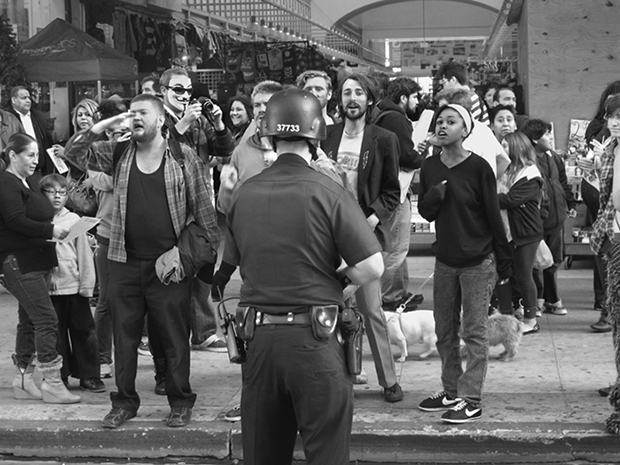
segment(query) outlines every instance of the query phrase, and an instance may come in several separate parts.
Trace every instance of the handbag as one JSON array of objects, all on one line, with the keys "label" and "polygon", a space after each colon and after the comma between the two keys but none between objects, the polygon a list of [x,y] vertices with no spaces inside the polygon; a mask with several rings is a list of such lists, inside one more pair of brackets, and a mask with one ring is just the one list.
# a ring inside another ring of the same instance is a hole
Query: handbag
[{"label": "handbag", "polygon": [[553,256],[548,246],[544,240],[541,240],[537,249],[535,258],[534,263],[534,268],[542,270],[548,268],[554,264]]},{"label": "handbag", "polygon": [[93,216],[96,214],[98,206],[95,192],[92,188],[88,188],[82,184],[86,178],[86,173],[76,180],[72,179],[70,182],[68,197],[66,206],[70,210],[82,216]]}]

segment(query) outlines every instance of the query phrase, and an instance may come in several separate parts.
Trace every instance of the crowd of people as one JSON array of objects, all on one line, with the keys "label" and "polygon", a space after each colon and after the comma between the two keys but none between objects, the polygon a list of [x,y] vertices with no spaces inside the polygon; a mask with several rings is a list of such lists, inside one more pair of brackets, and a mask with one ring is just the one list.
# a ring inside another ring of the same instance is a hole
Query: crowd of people
[{"label": "crowd of people", "polygon": [[[102,421],[105,428],[116,428],[137,415],[141,401],[135,385],[139,352],[153,356],[156,394],[165,395],[171,408],[165,424],[177,428],[189,424],[196,398],[190,384],[190,349],[226,352],[226,343],[218,337],[214,300],[221,300],[237,267],[242,279],[237,320],[247,357],[241,371],[243,386],[241,405],[226,414],[226,420],[241,420],[245,462],[259,464],[289,462],[298,430],[301,434],[308,463],[348,463],[348,441],[352,420],[352,383],[367,383],[366,371],[353,370],[336,335],[343,308],[353,307],[361,316],[385,402],[399,402],[405,396],[398,382],[384,311],[414,311],[417,303],[408,286],[407,256],[411,231],[412,189],[417,189],[419,214],[435,224],[434,314],[443,389],[420,402],[421,411],[443,411],[443,422],[460,424],[481,418],[489,346],[487,324],[489,313],[496,310],[521,320],[524,335],[537,334],[542,312],[562,316],[569,313],[557,290],[557,270],[563,260],[562,235],[565,218],[576,216],[576,200],[567,180],[563,158],[552,149],[550,122],[517,113],[516,95],[511,87],[488,85],[480,95],[471,89],[465,64],[451,61],[437,70],[436,79],[443,89],[434,96],[434,115],[425,140],[415,145],[412,136],[421,108],[421,87],[406,76],[384,82],[353,73],[336,82],[324,71],[305,71],[292,86],[266,80],[255,85],[250,96],[239,94],[221,105],[195,95],[190,75],[181,67],[142,80],[142,93],[127,103],[114,98],[98,103],[88,98],[77,103],[72,114],[74,134],[64,146],[51,142],[42,114],[32,108],[27,87],[14,87],[8,109],[1,110],[0,255],[5,285],[19,302],[13,389],[16,398],[55,403],[80,403],[80,396],[68,390],[71,378],[79,379],[80,388],[97,393],[107,391],[103,379],[115,378],[111,409]],[[594,220],[591,241],[596,260],[594,287],[600,319],[591,326],[597,332],[614,331],[616,352],[620,351],[618,321],[619,251],[613,226],[620,207],[620,188],[613,175],[620,131],[620,82],[607,87],[586,136],[593,150],[577,162],[584,173],[582,194]],[[95,238],[71,232],[80,217],[67,209],[72,180],[77,179],[97,197]],[[614,411],[606,423],[607,431],[620,434],[620,385],[607,388]],[[99,293],[93,317],[88,303],[96,287]],[[60,175],[57,157],[67,162],[70,174]],[[460,342],[465,342],[469,359],[463,369]],[[552,257],[550,266],[538,265],[542,254]],[[227,224],[222,238],[217,216]],[[419,170],[419,184],[411,182]],[[276,414],[278,428],[269,420]]]}]

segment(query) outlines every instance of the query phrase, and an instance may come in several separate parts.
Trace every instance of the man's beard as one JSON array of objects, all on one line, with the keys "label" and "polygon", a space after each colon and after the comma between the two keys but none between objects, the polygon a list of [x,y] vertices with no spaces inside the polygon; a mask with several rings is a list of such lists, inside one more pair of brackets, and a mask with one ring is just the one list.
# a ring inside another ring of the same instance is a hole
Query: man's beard
[{"label": "man's beard", "polygon": [[153,141],[156,136],[157,132],[156,126],[150,127],[152,128],[143,127],[143,134],[137,134],[133,131],[132,138],[136,141],[142,143],[147,143]]},{"label": "man's beard", "polygon": [[349,107],[345,108],[345,116],[348,120],[355,121],[365,117],[367,109],[362,110],[361,112],[361,107],[358,107],[358,112],[352,116],[349,112]]}]

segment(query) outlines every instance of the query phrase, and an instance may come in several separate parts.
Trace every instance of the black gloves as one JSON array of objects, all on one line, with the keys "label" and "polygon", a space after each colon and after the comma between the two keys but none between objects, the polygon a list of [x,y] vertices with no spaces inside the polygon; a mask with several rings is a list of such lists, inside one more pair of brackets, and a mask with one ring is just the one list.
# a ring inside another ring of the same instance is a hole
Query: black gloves
[{"label": "black gloves", "polygon": [[236,266],[223,261],[220,266],[220,267],[213,277],[212,284],[212,299],[215,301],[220,301],[223,295],[225,287],[228,283],[232,275],[236,269]]}]

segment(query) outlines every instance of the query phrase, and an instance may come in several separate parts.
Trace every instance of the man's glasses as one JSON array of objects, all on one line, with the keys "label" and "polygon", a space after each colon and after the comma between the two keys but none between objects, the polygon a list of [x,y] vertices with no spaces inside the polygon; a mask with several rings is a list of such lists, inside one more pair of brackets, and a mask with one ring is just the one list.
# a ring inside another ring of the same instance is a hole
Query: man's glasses
[{"label": "man's glasses", "polygon": [[167,90],[171,90],[177,95],[184,95],[182,94],[187,93],[191,95],[193,91],[192,87],[185,88],[185,87],[178,86],[172,87],[166,86]]},{"label": "man's glasses", "polygon": [[43,189],[43,193],[44,192],[50,195],[58,195],[62,197],[66,196],[68,195],[68,191],[65,189],[55,190],[57,189]]}]

